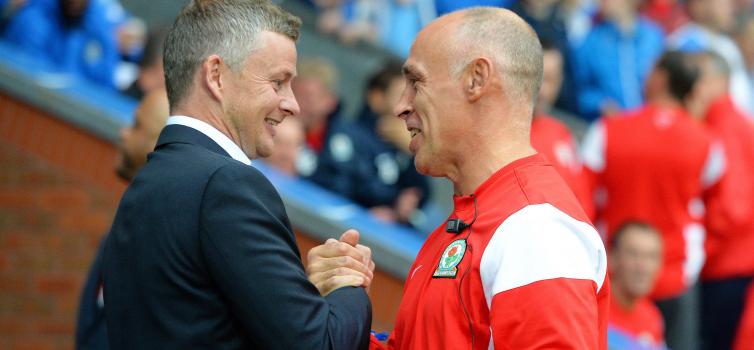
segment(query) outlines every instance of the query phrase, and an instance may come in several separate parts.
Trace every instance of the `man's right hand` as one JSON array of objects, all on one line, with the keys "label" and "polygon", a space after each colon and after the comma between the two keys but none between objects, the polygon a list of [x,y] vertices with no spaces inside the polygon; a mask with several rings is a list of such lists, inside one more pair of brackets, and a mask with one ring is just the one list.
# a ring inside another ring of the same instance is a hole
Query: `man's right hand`
[{"label": "man's right hand", "polygon": [[368,247],[358,244],[359,238],[358,232],[354,230],[348,230],[341,236],[340,241],[333,239],[329,239],[323,244],[309,250],[306,271],[309,281],[316,286],[322,297],[341,287],[352,286],[356,287],[361,286],[368,288],[373,277],[374,263],[371,258],[371,251]]}]

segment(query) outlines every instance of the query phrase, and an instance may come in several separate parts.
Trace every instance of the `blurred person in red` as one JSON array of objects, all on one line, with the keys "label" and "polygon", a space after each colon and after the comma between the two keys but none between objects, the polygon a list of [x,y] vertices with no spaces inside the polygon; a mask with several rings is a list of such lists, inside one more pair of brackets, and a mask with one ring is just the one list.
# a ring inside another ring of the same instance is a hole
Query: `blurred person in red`
[{"label": "blurred person in red", "polygon": [[305,142],[305,136],[303,126],[299,118],[287,118],[277,126],[274,140],[275,146],[271,155],[264,160],[267,163],[286,174],[290,176],[297,176],[297,170],[296,166],[298,157]]},{"label": "blurred person in red", "polygon": [[702,198],[707,189],[718,182],[724,171],[724,155],[721,147],[713,142],[707,132],[683,107],[700,75],[692,56],[678,52],[667,52],[662,56],[649,78],[646,87],[647,104],[636,110],[624,113],[614,118],[604,118],[594,123],[586,135],[582,147],[582,156],[594,190],[597,209],[597,226],[603,229],[609,241],[616,230],[625,220],[634,219],[649,223],[662,234],[664,251],[663,266],[651,296],[657,303],[665,319],[666,329],[665,338],[670,348],[695,349],[698,344],[698,290],[694,288],[704,261],[704,205]]},{"label": "blurred person in red", "polygon": [[630,339],[647,350],[652,349],[664,349],[664,326],[662,316],[657,307],[648,297],[654,285],[657,275],[662,264],[662,239],[659,233],[651,226],[645,223],[637,221],[628,221],[617,229],[610,243],[610,252],[608,256],[611,287],[611,300],[610,305],[608,343],[611,348],[620,349],[616,342],[612,341],[611,334],[619,334]]},{"label": "blurred person in red", "polygon": [[531,119],[542,76],[541,46],[535,32],[525,21],[506,9],[479,7],[451,13],[434,21],[419,34],[403,67],[406,84],[393,114],[404,120],[412,138],[409,147],[415,155],[415,166],[421,174],[448,178],[454,185],[454,208],[446,223],[435,229],[424,243],[408,273],[394,329],[387,344],[390,349],[519,349],[546,348],[569,349],[606,349],[606,337],[609,288],[605,250],[602,241],[564,180],[543,156],[530,146]]},{"label": "blurred person in red", "polygon": [[305,146],[302,150],[297,161],[297,172],[304,177],[316,176],[319,160],[319,156],[323,149],[328,130],[338,117],[339,101],[337,90],[338,73],[334,65],[324,58],[316,57],[305,57],[300,60],[297,66],[298,75],[292,83],[292,87],[300,108],[300,113],[299,117],[304,127],[305,133]]},{"label": "blurred person in red", "polygon": [[322,150],[329,123],[337,111],[339,103],[339,98],[337,94],[337,88],[338,74],[336,69],[330,62],[323,58],[302,58],[298,65],[298,76],[293,82],[293,89],[301,110],[300,117],[306,132],[306,143],[316,154]]},{"label": "blurred person in red", "polygon": [[700,67],[701,77],[693,92],[690,110],[724,147],[726,162],[725,176],[710,192],[705,200],[706,208],[705,225],[707,230],[706,249],[707,257],[702,274],[701,292],[702,312],[702,343],[704,349],[729,349],[732,345],[743,309],[753,307],[745,304],[745,293],[754,276],[754,161],[754,128],[749,117],[737,108],[731,98],[729,87],[730,71],[724,59],[713,52],[702,52],[697,56]]},{"label": "blurred person in red", "polygon": [[[169,115],[168,99],[164,89],[157,89],[147,94],[137,107],[132,125],[121,129],[120,134],[116,172],[125,181],[130,182],[138,171],[147,162],[147,156],[154,148],[159,134],[164,126]],[[104,244],[100,244],[81,293],[75,337],[76,349],[82,349],[103,350],[108,349],[106,322],[104,306],[102,272],[103,274],[102,259]]]},{"label": "blurred person in red", "polygon": [[546,39],[541,39],[543,50],[543,78],[535,106],[531,129],[531,146],[548,159],[576,195],[585,211],[590,218],[594,218],[594,210],[591,195],[584,177],[582,166],[576,147],[576,142],[568,127],[562,122],[551,115],[551,113],[558,113],[554,110],[553,105],[557,99],[563,82],[563,66],[564,62],[562,53],[554,44]]}]

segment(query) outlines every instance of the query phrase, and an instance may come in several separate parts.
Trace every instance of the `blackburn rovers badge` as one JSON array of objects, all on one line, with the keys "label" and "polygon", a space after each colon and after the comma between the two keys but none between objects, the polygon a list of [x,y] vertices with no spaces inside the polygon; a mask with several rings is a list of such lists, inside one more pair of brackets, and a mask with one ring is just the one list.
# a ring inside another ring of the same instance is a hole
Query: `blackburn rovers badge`
[{"label": "blackburn rovers badge", "polygon": [[462,260],[465,253],[467,244],[465,239],[458,239],[449,244],[444,251],[440,259],[438,266],[433,274],[433,278],[455,278],[458,271],[457,267]]}]

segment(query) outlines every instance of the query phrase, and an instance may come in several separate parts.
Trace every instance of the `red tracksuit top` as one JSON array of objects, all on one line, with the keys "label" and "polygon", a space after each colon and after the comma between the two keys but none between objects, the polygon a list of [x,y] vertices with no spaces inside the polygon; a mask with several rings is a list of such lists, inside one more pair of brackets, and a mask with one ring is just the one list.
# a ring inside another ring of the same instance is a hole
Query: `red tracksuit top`
[{"label": "red tracksuit top", "polygon": [[722,147],[714,146],[706,130],[682,109],[647,105],[623,115],[603,119],[595,123],[586,134],[582,147],[584,163],[587,171],[592,173],[596,197],[603,203],[597,203],[598,218],[595,224],[607,233],[608,241],[616,229],[627,220],[641,220],[649,223],[659,230],[663,239],[664,261],[652,294],[656,300],[679,296],[696,281],[704,261],[704,244],[705,230],[703,226],[704,206],[702,198],[705,189],[716,183],[722,175],[725,163]]},{"label": "red tracksuit top", "polygon": [[748,117],[740,112],[728,96],[718,99],[709,109],[704,124],[714,137],[722,143],[725,151],[726,165],[725,174],[717,185],[712,188],[707,198],[707,213],[705,222],[708,233],[706,244],[707,258],[702,274],[703,280],[715,280],[754,275],[754,126]]},{"label": "red tracksuit top", "polygon": [[444,225],[437,228],[425,242],[408,274],[394,330],[388,342],[389,349],[471,349],[473,340],[473,349],[540,349],[547,348],[570,349],[606,349],[606,338],[609,284],[607,280],[605,250],[599,235],[590,223],[572,192],[557,172],[542,156],[538,154],[515,161],[499,170],[488,179],[470,196],[455,196],[452,218],[459,218],[473,225],[459,234],[447,233]]}]

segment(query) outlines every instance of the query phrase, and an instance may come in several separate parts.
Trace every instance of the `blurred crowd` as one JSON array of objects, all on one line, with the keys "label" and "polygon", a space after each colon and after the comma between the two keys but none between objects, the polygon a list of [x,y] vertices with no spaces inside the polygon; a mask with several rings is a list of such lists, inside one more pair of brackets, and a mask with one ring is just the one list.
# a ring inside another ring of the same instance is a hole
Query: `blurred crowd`
[{"label": "blurred crowd", "polygon": [[[355,118],[343,116],[338,88],[339,72],[333,63],[322,57],[301,57],[293,88],[301,110],[299,118],[287,118],[277,129],[275,153],[266,161],[291,176],[299,176],[342,195],[368,209],[377,219],[417,227],[426,222],[422,211],[431,191],[428,179],[417,173],[407,147],[411,137],[393,111],[405,84],[400,66],[419,30],[433,18],[456,9],[478,5],[507,7],[525,19],[540,36],[544,54],[544,76],[532,125],[532,145],[549,159],[572,189],[608,245],[612,298],[610,341],[614,349],[637,342],[648,349],[754,349],[754,131],[754,0],[309,0],[319,16],[315,28],[348,44],[363,40],[383,47],[396,56],[396,62],[387,62],[369,77],[364,91],[364,106]],[[163,29],[146,27],[143,21],[128,14],[116,0],[0,0],[0,31],[4,40],[57,65],[60,69],[86,78],[137,99],[163,87],[162,57]],[[572,127],[574,119],[592,124],[584,136]]]}]

